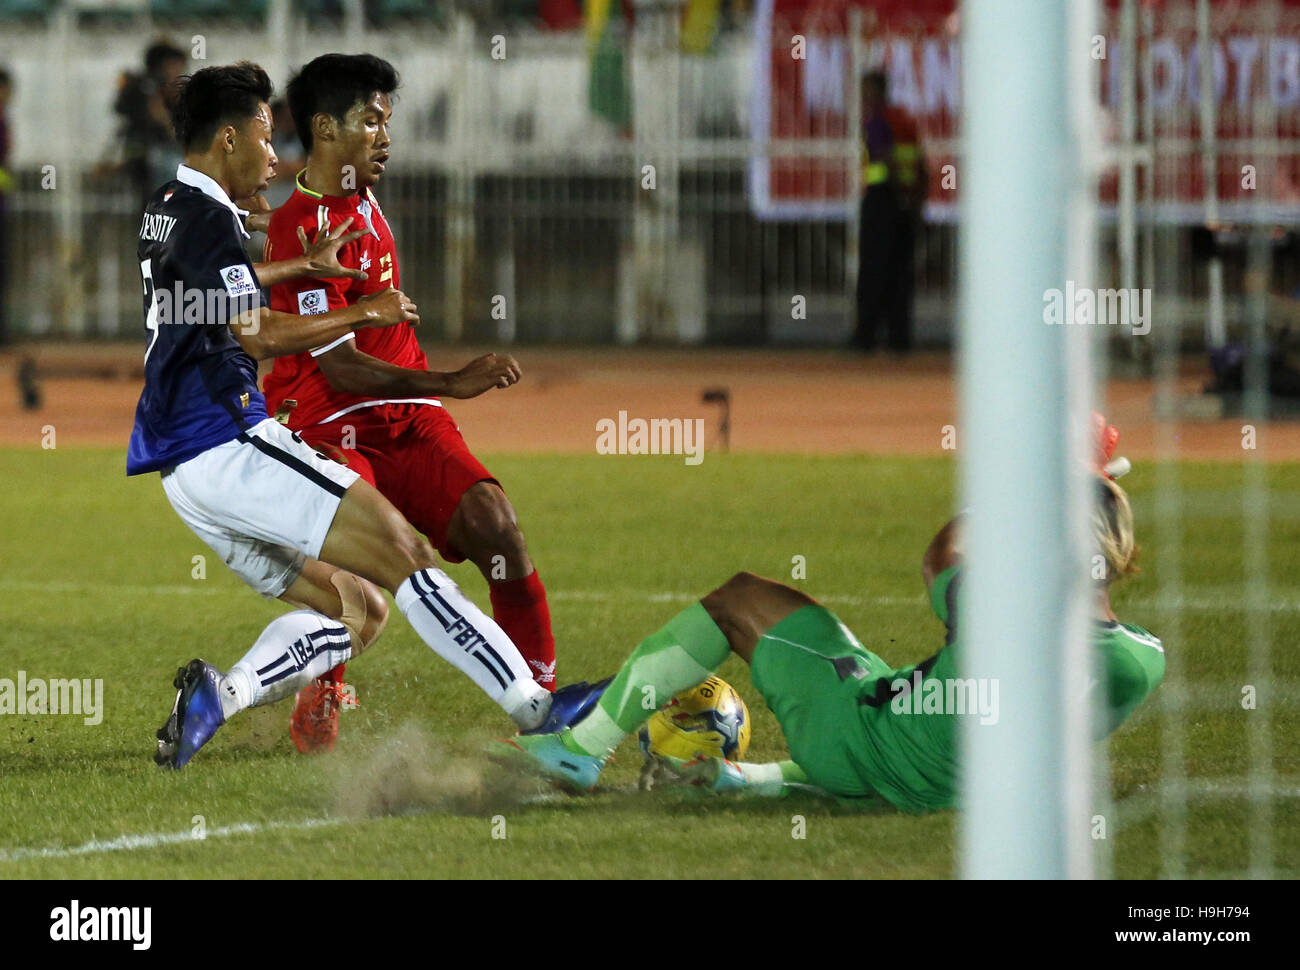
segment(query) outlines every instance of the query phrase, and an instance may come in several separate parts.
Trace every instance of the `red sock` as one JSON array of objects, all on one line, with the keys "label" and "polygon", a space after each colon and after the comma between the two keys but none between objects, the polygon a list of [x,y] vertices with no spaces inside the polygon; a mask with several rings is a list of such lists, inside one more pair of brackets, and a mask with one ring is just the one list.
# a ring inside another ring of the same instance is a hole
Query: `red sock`
[{"label": "red sock", "polygon": [[322,679],[326,681],[337,683],[343,683],[346,666],[345,664],[339,664],[330,671],[325,674]]},{"label": "red sock", "polygon": [[494,620],[514,643],[532,670],[536,681],[550,691],[555,690],[555,647],[545,589],[536,571],[523,578],[490,583],[489,588]]}]

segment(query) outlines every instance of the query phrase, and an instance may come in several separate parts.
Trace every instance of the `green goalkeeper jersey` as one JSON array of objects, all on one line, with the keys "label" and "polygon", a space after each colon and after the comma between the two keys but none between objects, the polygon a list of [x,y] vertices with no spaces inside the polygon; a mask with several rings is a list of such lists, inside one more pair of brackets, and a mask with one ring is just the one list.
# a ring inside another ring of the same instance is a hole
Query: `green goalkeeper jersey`
[{"label": "green goalkeeper jersey", "polygon": [[[864,684],[860,712],[867,739],[859,749],[866,781],[892,803],[907,811],[929,811],[953,806],[956,799],[957,773],[956,752],[958,716],[993,717],[997,699],[991,687],[961,680],[958,669],[959,629],[957,602],[961,581],[960,567],[953,567],[937,576],[931,588],[931,605],[948,630],[945,647],[923,663],[897,669]],[[1097,726],[1099,738],[1117,728],[1162,680],[1165,665],[1162,641],[1138,625],[1099,621],[1095,623],[1093,643],[1098,652],[1106,690],[1104,723]]]}]

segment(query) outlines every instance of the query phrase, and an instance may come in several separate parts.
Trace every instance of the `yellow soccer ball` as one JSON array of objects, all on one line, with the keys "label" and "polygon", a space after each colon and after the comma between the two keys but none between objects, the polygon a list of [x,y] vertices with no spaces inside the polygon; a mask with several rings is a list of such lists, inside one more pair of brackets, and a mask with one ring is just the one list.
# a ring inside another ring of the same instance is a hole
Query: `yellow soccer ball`
[{"label": "yellow soccer ball", "polygon": [[701,684],[673,698],[667,706],[655,712],[639,730],[638,738],[642,753],[648,757],[657,754],[687,760],[700,756],[724,758],[731,761],[742,760],[748,749],[751,730],[749,713],[743,700],[733,687],[718,677],[713,675]]}]

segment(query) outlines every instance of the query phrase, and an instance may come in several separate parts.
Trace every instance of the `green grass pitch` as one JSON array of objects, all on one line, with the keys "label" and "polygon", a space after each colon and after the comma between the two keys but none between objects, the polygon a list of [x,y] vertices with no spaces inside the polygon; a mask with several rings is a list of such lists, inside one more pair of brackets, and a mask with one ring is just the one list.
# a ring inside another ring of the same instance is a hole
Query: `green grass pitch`
[{"label": "green grass pitch", "polygon": [[[627,741],[593,796],[503,803],[457,801],[447,794],[477,777],[481,743],[507,732],[507,721],[486,698],[418,641],[395,608],[383,639],[349,667],[361,707],[344,713],[336,753],[315,759],[298,756],[287,735],[290,702],[241,714],[181,773],[162,772],[152,764],[153,734],[170,707],[174,669],[196,655],[228,668],[282,606],[248,592],[172,513],[155,476],[127,480],[120,451],[0,451],[0,676],[103,678],[105,716],[96,727],[75,716],[0,715],[0,877],[270,878],[279,877],[946,877],[954,874],[956,816],[861,815],[814,799],[728,800],[636,791],[639,754]],[[513,499],[550,593],[563,682],[611,673],[635,644],[689,602],[742,568],[793,583],[833,608],[871,650],[898,664],[920,660],[941,644],[942,628],[927,608],[918,568],[922,549],[953,507],[955,464],[950,460],[711,455],[698,468],[670,457],[486,456]],[[1126,481],[1134,497],[1145,572],[1116,591],[1117,613],[1160,634],[1192,688],[1181,717],[1188,778],[1225,783],[1232,797],[1192,800],[1183,838],[1187,875],[1245,873],[1249,862],[1247,781],[1249,719],[1270,710],[1273,763],[1280,787],[1297,788],[1297,708],[1300,556],[1299,466],[1269,468],[1272,669],[1262,678],[1248,670],[1241,508],[1242,469],[1233,466],[1184,464],[1183,594],[1188,608],[1176,616],[1159,598],[1169,576],[1154,526],[1154,468],[1140,466]],[[1109,743],[1119,817],[1109,830],[1116,876],[1147,878],[1160,874],[1161,815],[1139,809],[1161,780],[1161,691]],[[743,693],[755,718],[751,761],[784,757],[780,728],[755,694],[743,664],[732,657],[719,672]],[[1295,875],[1300,842],[1295,799],[1279,795],[1272,803],[1271,843],[1279,874]],[[485,585],[471,566],[450,569],[471,596],[486,607]],[[1255,679],[1261,710],[1242,710],[1241,688]],[[195,555],[207,556],[205,579],[192,578]],[[807,578],[791,580],[794,557],[803,557]]]}]

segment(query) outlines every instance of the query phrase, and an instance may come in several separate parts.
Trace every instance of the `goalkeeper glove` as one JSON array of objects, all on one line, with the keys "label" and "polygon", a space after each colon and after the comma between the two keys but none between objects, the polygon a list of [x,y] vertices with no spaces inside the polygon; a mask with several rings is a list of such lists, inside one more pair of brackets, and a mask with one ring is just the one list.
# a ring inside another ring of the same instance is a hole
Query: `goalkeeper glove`
[{"label": "goalkeeper glove", "polygon": [[1113,456],[1120,434],[1116,427],[1107,423],[1105,417],[1098,412],[1093,412],[1093,426],[1097,441],[1094,462],[1097,473],[1114,480],[1126,474],[1131,468],[1131,464],[1127,458]]},{"label": "goalkeeper glove", "polygon": [[690,760],[659,754],[648,756],[641,777],[641,789],[650,791],[656,784],[691,786],[715,794],[719,794],[743,790],[749,787],[749,782],[742,770],[735,764],[723,758],[698,756]]}]

